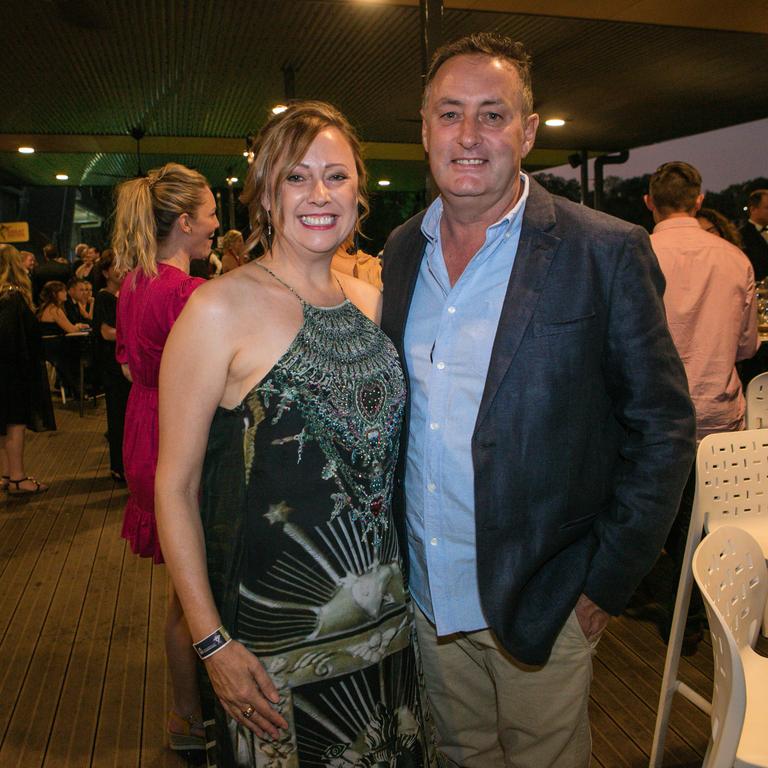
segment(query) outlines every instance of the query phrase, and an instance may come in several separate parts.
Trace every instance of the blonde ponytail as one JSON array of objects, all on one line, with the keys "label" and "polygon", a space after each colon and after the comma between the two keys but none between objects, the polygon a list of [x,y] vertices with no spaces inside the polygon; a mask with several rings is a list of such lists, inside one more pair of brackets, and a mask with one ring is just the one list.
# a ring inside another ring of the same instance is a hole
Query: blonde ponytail
[{"label": "blonde ponytail", "polygon": [[160,168],[151,170],[145,178],[132,179],[123,183],[118,187],[112,245],[115,255],[115,264],[118,270],[126,272],[137,267],[150,277],[157,275],[158,247],[168,236],[175,222],[181,214],[187,213],[193,216],[202,201],[203,192],[208,188],[208,181],[198,172],[176,163],[168,163]]}]

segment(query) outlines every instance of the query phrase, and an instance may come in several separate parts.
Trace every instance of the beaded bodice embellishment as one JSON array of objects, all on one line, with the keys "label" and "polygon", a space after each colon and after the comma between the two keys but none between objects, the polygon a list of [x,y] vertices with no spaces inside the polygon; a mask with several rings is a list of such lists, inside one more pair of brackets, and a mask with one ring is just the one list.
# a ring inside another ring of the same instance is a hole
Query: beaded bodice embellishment
[{"label": "beaded bodice embellishment", "polygon": [[334,307],[317,307],[307,303],[294,292],[303,307],[303,324],[290,346],[256,389],[273,424],[277,424],[287,412],[298,409],[304,422],[301,432],[283,440],[295,442],[298,464],[306,445],[313,442],[321,449],[325,461],[321,478],[333,481],[331,520],[346,510],[362,527],[362,535],[378,546],[389,523],[393,479],[405,398],[405,385],[395,349],[384,333],[348,300]]}]

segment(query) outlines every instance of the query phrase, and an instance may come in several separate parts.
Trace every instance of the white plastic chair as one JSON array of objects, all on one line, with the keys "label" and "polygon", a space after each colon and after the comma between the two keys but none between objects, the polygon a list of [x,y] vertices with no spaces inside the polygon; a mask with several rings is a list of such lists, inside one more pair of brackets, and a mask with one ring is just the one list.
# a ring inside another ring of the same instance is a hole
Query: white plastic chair
[{"label": "white plastic chair", "polygon": [[[764,554],[768,553],[768,430],[758,429],[709,435],[702,440],[698,448],[696,460],[696,486],[691,522],[688,533],[670,632],[650,760],[650,768],[661,768],[665,738],[674,694],[679,693],[703,711],[709,714],[711,703],[677,678],[680,655],[693,582],[692,571],[693,552],[701,540],[703,529],[711,532],[725,525],[734,525],[746,530],[757,540]],[[764,620],[764,627],[768,626],[768,608]]]},{"label": "white plastic chair", "polygon": [[768,713],[768,659],[755,653],[754,649],[768,594],[768,573],[761,548],[752,536],[741,528],[722,525],[705,538],[696,549],[692,565],[693,574],[704,598],[712,639],[714,662],[714,686],[711,713],[712,734],[702,768],[768,768],[768,729],[765,724]]},{"label": "white plastic chair", "polygon": [[768,372],[763,372],[750,380],[747,386],[746,393],[746,425],[747,429],[751,429],[768,428]]}]

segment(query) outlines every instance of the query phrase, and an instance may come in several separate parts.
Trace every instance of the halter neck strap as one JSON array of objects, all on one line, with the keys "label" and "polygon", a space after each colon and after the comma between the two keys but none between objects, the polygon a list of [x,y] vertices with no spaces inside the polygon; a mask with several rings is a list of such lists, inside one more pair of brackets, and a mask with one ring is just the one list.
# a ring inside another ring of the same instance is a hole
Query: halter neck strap
[{"label": "halter neck strap", "polygon": [[[296,292],[292,287],[278,276],[270,269],[258,261],[254,261],[253,263],[265,271],[274,279],[284,287],[294,294],[303,306],[308,307],[313,307],[313,305],[303,299],[301,295]],[[344,299],[347,300],[347,297],[341,284],[337,277],[335,278]]]}]

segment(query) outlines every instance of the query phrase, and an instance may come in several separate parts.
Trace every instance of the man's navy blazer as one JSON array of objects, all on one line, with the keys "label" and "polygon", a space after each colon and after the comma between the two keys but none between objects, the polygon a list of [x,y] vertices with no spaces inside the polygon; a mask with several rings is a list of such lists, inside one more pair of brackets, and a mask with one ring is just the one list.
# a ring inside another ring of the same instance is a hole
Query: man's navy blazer
[{"label": "man's navy blazer", "polygon": [[[581,591],[610,614],[618,615],[659,554],[674,516],[695,453],[695,420],[684,371],[668,332],[662,298],[665,283],[645,230],[550,194],[532,179],[518,249],[501,313],[472,442],[478,579],[483,613],[501,643],[519,662],[543,664]],[[383,257],[384,302],[382,325],[403,358],[404,327],[426,241],[420,231],[423,212],[391,233]],[[393,509],[405,550],[403,475],[408,426],[406,417]]]}]

